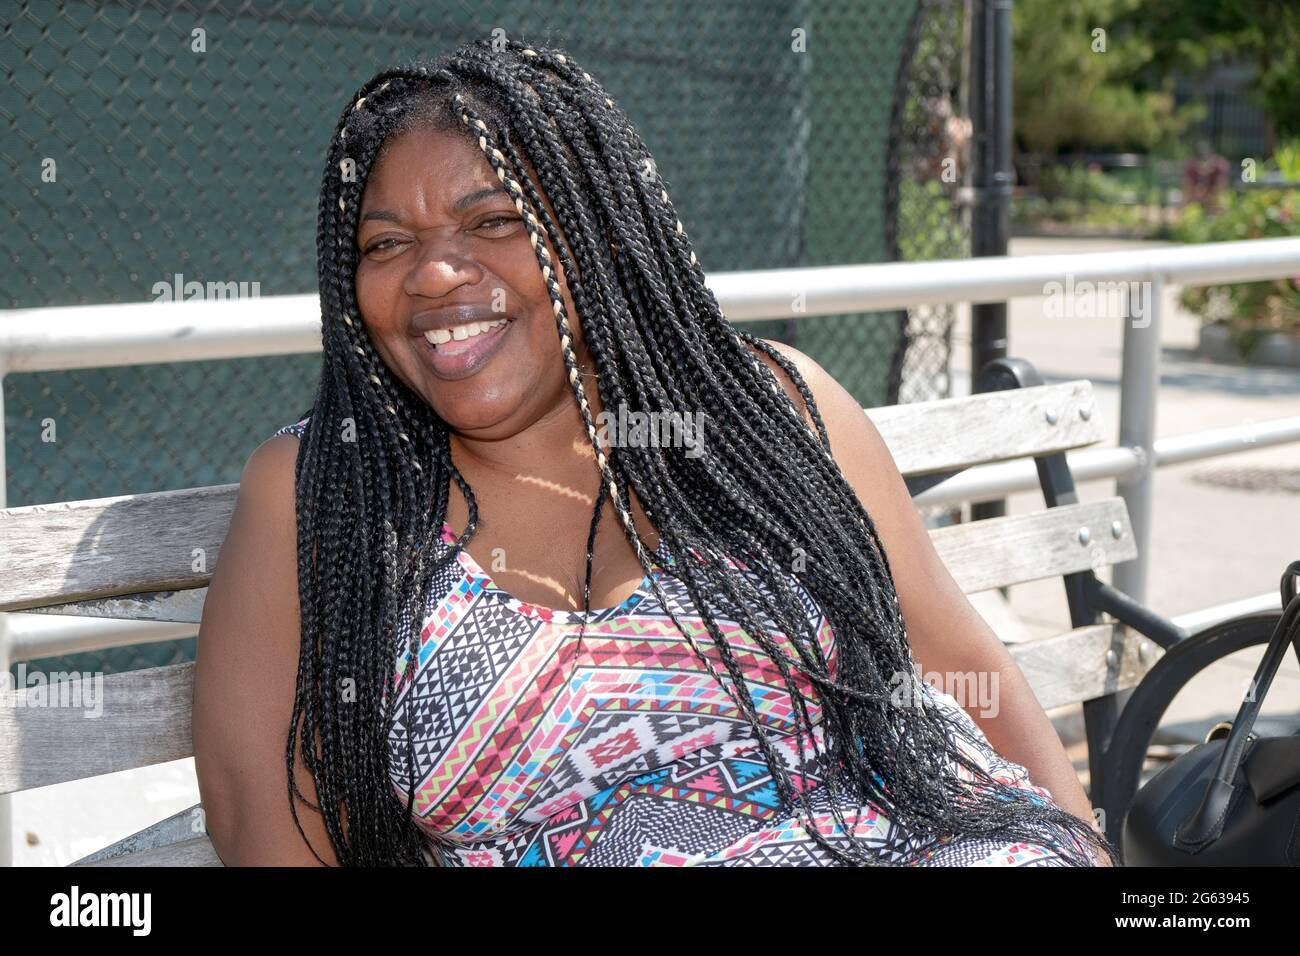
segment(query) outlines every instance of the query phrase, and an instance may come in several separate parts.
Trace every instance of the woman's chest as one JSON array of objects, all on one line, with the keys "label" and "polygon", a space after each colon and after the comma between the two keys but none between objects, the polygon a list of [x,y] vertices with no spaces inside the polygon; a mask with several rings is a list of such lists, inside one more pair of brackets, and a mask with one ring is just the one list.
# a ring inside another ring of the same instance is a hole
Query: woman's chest
[{"label": "woman's chest", "polygon": [[[498,587],[523,601],[542,607],[575,610],[584,607],[584,591],[593,502],[562,488],[528,492],[529,482],[489,482],[481,479],[475,487],[479,518],[474,534],[465,549],[473,562],[487,573]],[[612,506],[606,502],[592,546],[589,609],[611,608],[622,603],[644,579],[646,573]],[[446,522],[459,534],[467,527],[469,516],[464,500],[454,497],[448,504]],[[659,537],[634,502],[634,520],[648,554],[656,549]]]},{"label": "woman's chest", "polygon": [[[579,638],[578,615],[526,604],[494,587],[488,576],[466,571],[447,595],[432,606],[422,626],[415,661],[408,652],[397,663],[397,699],[390,735],[392,779],[398,794],[415,793],[416,811],[429,829],[456,839],[476,839],[538,822],[632,775],[669,764],[698,751],[752,740],[752,728],[735,698],[713,675],[727,671],[721,653],[681,582],[664,573],[654,576],[655,587],[637,588],[625,605],[590,616]],[[780,670],[740,622],[721,614],[714,621],[731,657],[742,666],[760,722],[779,736],[793,730],[793,703]],[[835,638],[815,606],[808,623],[828,658],[833,660]],[[813,692],[802,676],[795,681],[803,695]]]}]

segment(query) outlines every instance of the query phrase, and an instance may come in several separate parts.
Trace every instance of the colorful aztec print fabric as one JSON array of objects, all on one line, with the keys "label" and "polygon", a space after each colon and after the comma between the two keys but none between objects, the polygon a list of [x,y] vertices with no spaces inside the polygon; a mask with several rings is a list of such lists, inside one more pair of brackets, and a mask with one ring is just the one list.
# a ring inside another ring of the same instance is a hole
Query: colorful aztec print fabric
[{"label": "colorful aztec print fabric", "polygon": [[[416,662],[410,660],[409,633],[402,634],[403,655],[394,663],[397,700],[389,735],[391,783],[403,806],[410,800],[406,748],[413,751],[415,813],[437,847],[439,865],[450,866],[838,866],[782,802],[752,729],[726,691],[709,675],[652,590],[650,575],[621,605],[591,612],[580,644],[576,640],[581,614],[527,604],[495,585],[489,574],[462,549],[428,594]],[[797,785],[801,785],[792,703],[774,664],[738,624],[723,620],[723,633],[749,679],[754,707]],[[1067,866],[1070,862],[1039,843],[953,837],[929,851],[919,866]],[[971,737],[957,746],[1033,802],[1051,801],[1050,792],[1031,783],[1025,768],[1000,757],[955,698],[922,681],[928,702],[951,711]],[[662,569],[674,560],[660,548],[653,573],[679,620],[722,673],[715,649],[683,585]],[[805,739],[810,769],[805,781],[815,825],[831,844],[848,839],[832,815],[818,757]],[[842,815],[859,838],[881,844],[902,832],[875,804],[842,807]],[[795,583],[828,661],[834,661],[835,635],[812,598]],[[274,433],[304,435],[307,418]],[[457,536],[444,524],[441,546],[451,549]]]}]

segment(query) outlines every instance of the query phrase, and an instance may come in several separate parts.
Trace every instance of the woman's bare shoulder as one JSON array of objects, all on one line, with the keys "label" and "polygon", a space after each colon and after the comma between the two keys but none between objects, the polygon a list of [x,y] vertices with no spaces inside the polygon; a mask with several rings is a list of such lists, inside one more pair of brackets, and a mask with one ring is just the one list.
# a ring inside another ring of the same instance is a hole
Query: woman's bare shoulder
[{"label": "woman's bare shoulder", "polygon": [[256,447],[247,460],[241,482],[250,476],[259,481],[278,474],[282,481],[285,468],[292,474],[299,449],[302,443],[300,433],[289,426],[277,431],[265,439]]},{"label": "woman's bare shoulder", "polygon": [[241,474],[236,512],[253,512],[259,519],[280,525],[293,522],[295,509],[295,471],[300,442],[298,437],[290,433],[281,433],[263,440],[248,457]]},{"label": "woman's bare shoulder", "polygon": [[[836,380],[816,361],[798,349],[778,341],[765,339],[761,341],[796,370],[811,394],[834,442],[834,432],[841,431],[846,426],[851,430],[858,426],[858,419],[863,416],[862,408],[841,384]],[[760,348],[750,346],[760,360],[772,370],[776,378],[798,410],[802,413],[810,428],[814,428],[814,422],[806,403],[796,384],[778,359]]]},{"label": "woman's bare shoulder", "polygon": [[[812,396],[826,429],[833,457],[860,497],[865,497],[872,487],[883,481],[897,489],[904,485],[892,456],[874,424],[857,399],[816,361],[794,347],[770,340],[762,340],[796,369]],[[794,382],[776,359],[756,348],[761,359],[772,371],[814,432],[815,426],[803,398]]]}]

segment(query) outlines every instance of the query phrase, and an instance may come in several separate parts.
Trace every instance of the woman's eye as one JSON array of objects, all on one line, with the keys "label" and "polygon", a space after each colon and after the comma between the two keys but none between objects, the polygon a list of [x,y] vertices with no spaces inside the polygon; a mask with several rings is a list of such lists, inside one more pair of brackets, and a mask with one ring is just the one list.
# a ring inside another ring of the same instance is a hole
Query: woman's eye
[{"label": "woman's eye", "polygon": [[499,229],[508,224],[520,221],[518,216],[501,216],[497,217],[492,217],[479,225]]},{"label": "woman's eye", "polygon": [[387,248],[387,244],[396,242],[396,240],[389,238],[385,238],[372,243],[365,248],[364,253],[369,254],[376,251],[381,251]]}]

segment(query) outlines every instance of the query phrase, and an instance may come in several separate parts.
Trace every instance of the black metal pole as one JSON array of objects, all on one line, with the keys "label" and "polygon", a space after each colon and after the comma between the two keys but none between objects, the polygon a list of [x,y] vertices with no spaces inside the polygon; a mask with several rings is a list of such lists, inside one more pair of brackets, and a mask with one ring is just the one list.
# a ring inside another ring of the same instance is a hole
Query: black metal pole
[{"label": "black metal pole", "polygon": [[[1012,163],[1011,18],[1012,0],[972,0],[971,44],[972,179],[973,191],[972,220],[972,256],[1001,256],[1007,254],[1011,195],[1014,178]],[[990,360],[1007,355],[1007,302],[973,304],[972,310],[971,374],[973,391],[978,373]],[[972,521],[1005,514],[1005,499],[972,504]]]}]

